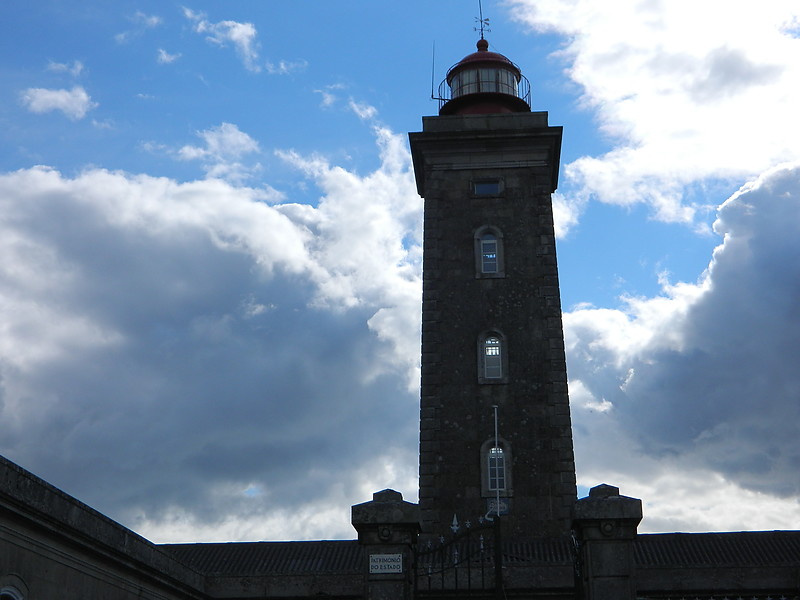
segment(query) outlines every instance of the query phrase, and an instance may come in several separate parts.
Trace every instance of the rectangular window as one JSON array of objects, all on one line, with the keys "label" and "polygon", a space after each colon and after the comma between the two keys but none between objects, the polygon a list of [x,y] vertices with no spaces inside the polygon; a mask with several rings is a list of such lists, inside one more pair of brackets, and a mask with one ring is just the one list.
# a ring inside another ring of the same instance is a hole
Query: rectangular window
[{"label": "rectangular window", "polygon": [[501,188],[500,180],[486,180],[482,181],[473,181],[473,194],[480,196],[486,196],[499,195]]},{"label": "rectangular window", "polygon": [[515,76],[509,71],[504,69],[499,72],[499,91],[510,95],[519,96],[517,88]]},{"label": "rectangular window", "polygon": [[498,69],[479,69],[480,82],[479,85],[481,92],[498,92],[497,80],[498,76]]},{"label": "rectangular window", "polygon": [[496,239],[484,239],[481,243],[481,261],[482,273],[497,273],[498,269],[497,243]]},{"label": "rectangular window", "polygon": [[464,70],[453,77],[452,81],[450,83],[453,99],[461,96],[478,92],[478,82],[476,70]]},{"label": "rectangular window", "polygon": [[504,453],[502,448],[494,447],[490,449],[488,456],[488,471],[489,491],[506,490],[505,463]]}]

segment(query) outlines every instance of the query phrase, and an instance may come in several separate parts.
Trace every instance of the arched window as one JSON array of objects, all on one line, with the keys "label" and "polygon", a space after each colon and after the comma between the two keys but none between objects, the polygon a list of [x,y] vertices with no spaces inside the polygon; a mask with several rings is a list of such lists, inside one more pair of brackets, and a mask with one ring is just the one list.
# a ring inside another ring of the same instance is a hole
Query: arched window
[{"label": "arched window", "polygon": [[502,346],[500,338],[493,336],[489,336],[484,341],[484,377],[488,379],[494,379],[501,378],[503,374],[502,363]]},{"label": "arched window", "polygon": [[497,331],[487,331],[478,336],[478,383],[505,383],[508,379],[508,358],[506,355],[506,345],[505,338]]},{"label": "arched window", "polygon": [[0,576],[0,600],[25,600],[29,593],[28,588],[24,581],[19,576],[12,574],[9,574]]},{"label": "arched window", "polygon": [[499,230],[493,227],[485,226],[476,231],[474,239],[475,245],[476,278],[500,278],[504,277],[503,243],[502,234]]},{"label": "arched window", "polygon": [[496,331],[488,331],[479,336],[478,351],[478,360],[479,368],[478,377],[480,383],[503,383],[507,381],[507,359],[505,345],[505,341],[502,335]]}]

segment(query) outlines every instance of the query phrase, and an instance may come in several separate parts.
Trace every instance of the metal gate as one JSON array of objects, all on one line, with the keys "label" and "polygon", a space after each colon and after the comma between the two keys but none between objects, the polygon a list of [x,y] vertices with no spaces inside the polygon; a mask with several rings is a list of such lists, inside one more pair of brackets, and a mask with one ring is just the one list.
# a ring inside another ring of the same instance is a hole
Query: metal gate
[{"label": "metal gate", "polygon": [[414,598],[419,599],[428,597],[453,596],[460,598],[503,598],[502,573],[501,524],[500,517],[495,517],[493,521],[483,521],[473,527],[468,521],[464,528],[457,530],[451,539],[439,538],[438,542],[429,541],[420,545],[414,552]]}]

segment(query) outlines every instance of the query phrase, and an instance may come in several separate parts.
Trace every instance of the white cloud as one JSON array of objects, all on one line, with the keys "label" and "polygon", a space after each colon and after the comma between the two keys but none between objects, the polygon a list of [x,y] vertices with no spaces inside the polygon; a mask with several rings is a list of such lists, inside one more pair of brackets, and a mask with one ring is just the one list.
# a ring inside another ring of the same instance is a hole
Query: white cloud
[{"label": "white cloud", "polygon": [[67,73],[74,77],[79,76],[85,67],[81,61],[76,60],[69,64],[65,63],[49,62],[47,67],[48,71]]},{"label": "white cloud", "polygon": [[334,105],[338,99],[336,92],[345,88],[344,84],[331,84],[322,89],[314,90],[314,93],[320,94],[322,98],[321,103],[321,108],[328,108]]},{"label": "white cloud", "polygon": [[271,74],[282,75],[290,74],[294,72],[305,70],[308,66],[308,62],[304,60],[291,61],[281,60],[276,63],[268,62],[266,64],[267,71]]},{"label": "white cloud", "polygon": [[97,107],[97,103],[92,101],[89,95],[82,86],[74,86],[71,90],[62,89],[28,88],[20,94],[20,101],[26,108],[32,112],[41,114],[46,112],[61,111],[70,119],[77,120],[84,118],[87,112]]},{"label": "white cloud", "polygon": [[375,118],[377,114],[377,109],[374,107],[365,103],[355,101],[351,99],[348,104],[349,108],[362,120],[371,120]]},{"label": "white cloud", "polygon": [[703,207],[686,192],[689,185],[711,179],[736,181],[755,176],[778,162],[800,157],[796,140],[800,135],[800,121],[794,117],[800,101],[800,38],[791,34],[790,26],[798,20],[800,8],[793,0],[775,1],[766,6],[751,3],[716,0],[700,4],[686,0],[656,3],[620,2],[600,7],[591,0],[508,0],[513,16],[535,28],[563,33],[567,39],[561,57],[571,78],[583,88],[582,103],[595,114],[603,131],[615,147],[604,156],[583,157],[564,167],[568,181],[579,188],[578,197],[619,204],[649,203],[657,219],[691,223]]},{"label": "white cloud", "polygon": [[163,49],[159,48],[157,52],[157,62],[160,64],[169,64],[175,61],[181,57],[181,53],[173,54],[169,53]]},{"label": "white cloud", "polygon": [[138,10],[134,15],[131,20],[136,23],[146,28],[154,28],[162,24],[163,20],[160,16],[154,15],[148,15]]},{"label": "white cloud", "polygon": [[[279,156],[305,173],[324,191],[313,220],[306,216],[304,222],[313,234],[312,256],[322,269],[315,278],[318,286],[316,305],[354,307],[379,301],[383,307],[368,320],[370,328],[390,344],[387,359],[408,374],[409,390],[419,384],[419,295],[421,260],[421,200],[416,192],[405,138],[380,127],[375,127],[381,151],[382,168],[363,178],[320,157],[303,157],[294,152],[280,151]],[[366,374],[371,378],[380,372],[374,370]]]},{"label": "white cloud", "polygon": [[115,128],[114,122],[110,120],[99,121],[93,119],[92,124],[95,128],[99,129],[103,129],[110,130]]},{"label": "white cloud", "polygon": [[[664,284],[663,296],[652,298],[627,298],[625,310],[581,308],[565,314],[568,362],[574,389],[573,401],[579,473],[584,482],[615,479],[637,490],[653,503],[648,514],[658,528],[718,527],[722,528],[791,527],[800,515],[800,487],[796,475],[800,462],[800,447],[796,442],[796,424],[800,418],[800,375],[798,371],[800,329],[797,305],[800,276],[800,221],[792,217],[800,212],[800,161],[769,170],[721,205],[714,228],[723,240],[699,283]],[[763,504],[777,520],[768,525],[764,518],[752,518]],[[689,493],[698,477],[704,492]],[[610,452],[604,436],[619,450]],[[715,512],[704,503],[720,502]],[[725,501],[724,494],[736,493]]]},{"label": "white cloud", "polygon": [[206,165],[206,171],[210,177],[219,177],[236,181],[240,181],[251,175],[253,171],[260,169],[258,165],[247,167],[239,160],[246,155],[260,152],[258,143],[234,124],[223,122],[220,126],[196,133],[205,141],[205,146],[184,145],[177,153],[178,157],[183,160],[202,160]]},{"label": "white cloud", "polygon": [[258,49],[257,32],[255,26],[251,23],[244,23],[228,20],[213,23],[208,21],[205,14],[196,12],[184,7],[184,16],[194,23],[194,31],[200,34],[206,34],[206,40],[224,48],[228,42],[232,44],[248,70],[256,72],[261,70],[258,61]]},{"label": "white cloud", "polygon": [[147,30],[157,27],[163,24],[163,20],[160,16],[154,15],[149,15],[138,10],[135,14],[127,18],[134,24],[135,29],[119,33],[114,36],[115,41],[120,44],[126,43],[132,39],[141,35]]},{"label": "white cloud", "polygon": [[560,239],[566,236],[571,228],[578,223],[580,215],[584,202],[572,197],[566,197],[559,192],[555,192],[552,196],[554,225],[556,237]]}]

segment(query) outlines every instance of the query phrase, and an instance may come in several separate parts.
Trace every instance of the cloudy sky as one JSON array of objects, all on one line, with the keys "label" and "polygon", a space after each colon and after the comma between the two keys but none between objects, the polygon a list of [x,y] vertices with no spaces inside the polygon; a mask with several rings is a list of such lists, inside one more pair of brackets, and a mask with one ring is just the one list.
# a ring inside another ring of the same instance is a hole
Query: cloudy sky
[{"label": "cloudy sky", "polygon": [[[385,2],[365,0],[275,2],[41,1],[0,5],[0,453],[156,542],[352,538],[348,508],[388,486],[416,501],[421,203],[415,192],[406,135],[438,109],[430,99],[432,62],[437,84],[449,66],[474,49],[476,6],[464,0]],[[580,493],[603,481],[645,501],[644,532],[796,528],[800,520],[800,123],[800,6],[795,0],[745,1],[486,0],[492,48],[512,58],[532,82],[534,110],[549,110],[551,123],[565,126],[560,187],[555,197],[565,330]]]}]

